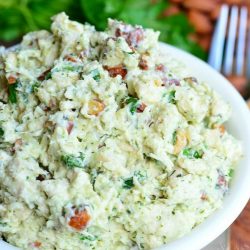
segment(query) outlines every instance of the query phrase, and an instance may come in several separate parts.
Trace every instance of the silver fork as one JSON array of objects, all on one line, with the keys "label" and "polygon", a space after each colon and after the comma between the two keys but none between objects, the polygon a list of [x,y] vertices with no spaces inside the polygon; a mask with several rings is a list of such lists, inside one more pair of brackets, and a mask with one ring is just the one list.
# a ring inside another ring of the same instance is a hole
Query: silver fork
[{"label": "silver fork", "polygon": [[208,63],[217,70],[222,72],[226,76],[232,75],[243,76],[243,75],[250,79],[250,30],[247,32],[247,22],[248,10],[244,5],[243,7],[233,6],[231,8],[227,5],[223,5],[221,8],[220,15],[217,22],[214,32],[209,53]]},{"label": "silver fork", "polygon": [[[222,72],[226,76],[234,75],[239,76],[244,76],[250,81],[250,27],[248,31],[247,25],[248,11],[246,7],[231,6],[231,8],[227,5],[223,5],[221,8],[220,15],[217,22],[214,32],[209,53],[208,63],[217,70]],[[217,240],[217,243],[221,244],[225,246],[230,242],[229,238],[235,237],[230,234],[230,230],[226,230]],[[226,247],[222,247],[222,249],[230,249],[230,246]],[[209,246],[203,250],[210,250]]]}]

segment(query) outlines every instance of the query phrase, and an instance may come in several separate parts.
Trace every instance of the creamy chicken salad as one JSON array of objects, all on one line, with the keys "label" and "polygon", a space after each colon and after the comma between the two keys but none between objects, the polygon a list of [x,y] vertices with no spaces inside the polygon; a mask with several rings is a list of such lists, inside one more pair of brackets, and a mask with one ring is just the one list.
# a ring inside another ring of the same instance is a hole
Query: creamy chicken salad
[{"label": "creamy chicken salad", "polygon": [[107,30],[103,32],[96,31],[92,26],[71,21],[62,13],[53,18],[50,32],[44,30],[27,34],[20,45],[10,50],[2,48],[0,60],[0,198],[0,235],[2,239],[22,249],[61,250],[116,249],[150,249],[158,247],[188,233],[221,206],[234,170],[242,154],[241,144],[222,125],[229,119],[231,110],[228,104],[208,86],[189,74],[183,64],[161,51],[158,44],[158,32],[138,26],[131,26],[115,20],[109,20]]}]

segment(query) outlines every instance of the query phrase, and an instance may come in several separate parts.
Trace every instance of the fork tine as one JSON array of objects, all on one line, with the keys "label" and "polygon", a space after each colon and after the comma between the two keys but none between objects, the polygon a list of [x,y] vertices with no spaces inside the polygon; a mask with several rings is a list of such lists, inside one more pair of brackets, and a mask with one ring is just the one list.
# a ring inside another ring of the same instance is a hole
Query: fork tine
[{"label": "fork tine", "polygon": [[236,37],[237,24],[238,16],[238,8],[237,6],[233,6],[231,10],[229,26],[228,35],[226,45],[225,57],[224,61],[224,65],[223,70],[224,74],[228,75],[232,74],[233,68],[233,62],[235,45]]},{"label": "fork tine", "polygon": [[247,79],[250,80],[250,27],[249,25],[248,32],[248,36],[246,50],[247,48],[247,65],[246,69]]},{"label": "fork tine", "polygon": [[244,71],[244,56],[246,37],[247,19],[247,15],[248,15],[246,7],[242,7],[240,11],[239,31],[238,38],[238,39],[236,51],[236,74],[238,75],[242,75]]},{"label": "fork tine", "polygon": [[208,63],[217,70],[220,71],[222,63],[223,54],[223,50],[225,41],[226,30],[227,26],[227,22],[229,9],[228,5],[222,5],[220,15],[216,25],[211,44],[211,47],[208,60]]}]

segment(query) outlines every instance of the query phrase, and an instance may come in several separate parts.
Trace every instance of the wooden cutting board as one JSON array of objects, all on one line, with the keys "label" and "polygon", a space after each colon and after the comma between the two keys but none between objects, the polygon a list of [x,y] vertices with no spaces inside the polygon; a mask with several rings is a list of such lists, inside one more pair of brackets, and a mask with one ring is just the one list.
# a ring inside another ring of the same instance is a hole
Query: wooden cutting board
[{"label": "wooden cutting board", "polygon": [[237,219],[232,225],[230,228],[230,243],[229,241],[230,246],[230,250],[250,250],[250,200],[247,205],[243,211]]}]

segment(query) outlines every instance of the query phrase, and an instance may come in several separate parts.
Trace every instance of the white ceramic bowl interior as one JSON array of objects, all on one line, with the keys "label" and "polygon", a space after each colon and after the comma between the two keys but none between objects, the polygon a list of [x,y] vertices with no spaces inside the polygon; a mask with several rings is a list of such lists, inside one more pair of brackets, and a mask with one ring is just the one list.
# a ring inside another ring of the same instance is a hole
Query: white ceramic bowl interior
[{"label": "white ceramic bowl interior", "polygon": [[[237,218],[247,202],[250,196],[250,154],[247,154],[247,148],[250,144],[250,120],[249,111],[245,102],[232,85],[220,74],[203,61],[181,50],[169,45],[161,43],[161,48],[173,57],[187,65],[192,75],[205,82],[218,92],[232,107],[232,116],[227,125],[228,130],[237,138],[242,141],[244,152],[244,157],[235,171],[233,179],[228,193],[225,198],[222,208],[211,215],[208,219],[198,226],[187,235],[181,238],[159,248],[156,250],[197,250],[203,248],[228,228],[233,221]],[[0,240],[0,250],[15,250],[16,248]]]}]

